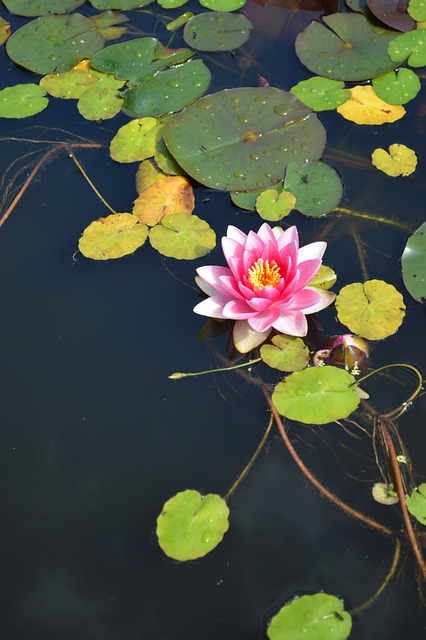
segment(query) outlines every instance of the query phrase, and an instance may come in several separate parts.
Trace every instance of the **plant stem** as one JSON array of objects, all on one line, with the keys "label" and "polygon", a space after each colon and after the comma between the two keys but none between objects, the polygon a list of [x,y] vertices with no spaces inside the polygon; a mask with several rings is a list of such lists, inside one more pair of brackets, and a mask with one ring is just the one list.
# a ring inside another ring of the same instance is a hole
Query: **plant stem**
[{"label": "plant stem", "polygon": [[103,197],[89,177],[76,157],[72,152],[68,152],[68,157],[73,160],[77,167],[92,189],[104,205],[107,208],[114,214],[118,214],[109,204]]},{"label": "plant stem", "polygon": [[251,360],[240,364],[214,369],[197,372],[186,372],[188,373],[180,372],[176,372],[168,376],[170,379],[175,380],[180,379],[186,377],[194,377],[207,374],[226,371],[230,371],[236,369],[244,367],[248,367],[259,362],[263,359],[259,357],[259,358]]}]

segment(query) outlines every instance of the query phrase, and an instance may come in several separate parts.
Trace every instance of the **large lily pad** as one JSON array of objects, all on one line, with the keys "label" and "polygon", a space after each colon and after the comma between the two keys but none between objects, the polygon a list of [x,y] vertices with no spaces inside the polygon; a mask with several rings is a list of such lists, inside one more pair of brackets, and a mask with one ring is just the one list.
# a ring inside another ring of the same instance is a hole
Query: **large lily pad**
[{"label": "large lily pad", "polygon": [[201,60],[193,60],[186,63],[161,72],[141,83],[127,90],[125,94],[123,109],[126,114],[133,117],[150,116],[156,116],[178,111],[192,103],[205,93],[210,83],[211,77],[210,71]]},{"label": "large lily pad", "polygon": [[8,10],[9,11],[14,14],[28,17],[45,16],[52,14],[64,14],[74,10],[83,4],[84,4],[84,0],[3,0],[3,3]]},{"label": "large lily pad", "polygon": [[284,183],[284,188],[293,193],[296,199],[296,208],[303,214],[314,217],[324,215],[328,213],[339,204],[343,193],[343,187],[341,179],[337,171],[325,162],[317,161],[309,161],[302,165],[294,163],[289,164],[287,168]]},{"label": "large lily pad", "polygon": [[201,183],[209,187],[226,190],[239,190],[244,191],[277,184],[282,178],[286,165],[295,160],[303,162],[309,159],[318,159],[322,154],[325,144],[325,130],[315,114],[293,95],[276,88],[254,88],[226,89],[202,98],[169,121],[164,128],[164,139],[169,150],[186,172]]},{"label": "large lily pad", "polygon": [[101,218],[91,223],[85,230],[79,242],[79,249],[84,256],[96,260],[116,259],[132,253],[138,248],[143,245],[148,235],[148,228],[143,224],[139,223],[137,217],[127,213],[119,213],[110,215],[105,218]]},{"label": "large lily pad", "polygon": [[226,12],[205,12],[192,17],[185,25],[184,30],[184,39],[187,45],[195,49],[203,51],[225,51],[235,49],[244,44],[250,36],[250,32],[253,27],[251,23],[245,15]]},{"label": "large lily pad", "polygon": [[156,38],[148,37],[141,37],[110,45],[92,57],[91,62],[92,67],[105,73],[113,73],[117,79],[124,79],[133,84],[142,83],[157,72],[168,67],[184,62],[195,54],[188,49],[179,49],[173,50],[165,48]]},{"label": "large lily pad", "polygon": [[426,221],[408,239],[401,259],[402,269],[402,275],[405,286],[413,298],[419,301],[423,298],[426,298]]},{"label": "large lily pad", "polygon": [[67,71],[85,58],[89,58],[104,45],[104,39],[96,29],[96,25],[93,20],[77,13],[68,15],[50,16],[38,18],[24,25],[12,34],[6,43],[6,51],[10,58],[17,64],[38,74],[45,74],[57,71]]},{"label": "large lily pad", "polygon": [[312,595],[305,595],[296,599],[284,606],[272,620],[267,632],[269,640],[345,640],[349,637],[352,626],[352,620],[350,614],[345,611],[343,603],[337,597],[323,593],[319,593]]},{"label": "large lily pad", "polygon": [[387,52],[389,42],[398,35],[398,32],[382,28],[361,14],[339,13],[323,17],[325,25],[314,21],[297,36],[295,44],[296,53],[303,64],[310,70],[318,75],[338,80],[357,81],[369,79],[383,74],[397,66],[391,59]]},{"label": "large lily pad", "polygon": [[369,280],[363,283],[353,283],[342,288],[337,297],[335,303],[339,320],[353,332],[369,340],[378,340],[383,339],[395,333],[401,324],[405,313],[405,306],[402,295],[392,285],[380,280]]},{"label": "large lily pad", "polygon": [[216,244],[216,235],[207,222],[194,215],[189,215],[186,213],[175,213],[162,218],[160,223],[151,229],[149,237],[151,245],[163,255],[177,259],[193,259],[204,256],[212,250]]},{"label": "large lily pad", "polygon": [[141,8],[150,4],[155,0],[89,0],[90,4],[97,9],[102,10],[129,10]]},{"label": "large lily pad", "polygon": [[160,546],[166,555],[176,560],[183,561],[193,560],[204,556],[211,551],[220,543],[229,527],[229,510],[224,499],[214,493],[203,496],[196,490],[187,490],[177,494],[165,503],[161,514],[157,519],[157,534]]},{"label": "large lily pad", "polygon": [[48,98],[46,98],[46,91],[39,85],[32,83],[22,84],[4,88],[0,92],[0,117],[5,118],[25,118],[37,114],[46,108],[48,104]]}]

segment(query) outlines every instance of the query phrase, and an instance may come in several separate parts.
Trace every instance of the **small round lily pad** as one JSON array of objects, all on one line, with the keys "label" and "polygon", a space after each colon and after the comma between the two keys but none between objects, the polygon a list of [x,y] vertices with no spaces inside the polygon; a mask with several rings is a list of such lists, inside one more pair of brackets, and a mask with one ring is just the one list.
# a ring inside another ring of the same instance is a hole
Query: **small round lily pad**
[{"label": "small round lily pad", "polygon": [[292,601],[283,607],[272,620],[268,628],[267,633],[269,640],[345,640],[349,637],[352,626],[352,620],[350,614],[344,610],[344,605],[337,597],[323,593],[318,593],[313,595],[305,595]]},{"label": "small round lily pad", "polygon": [[229,527],[229,510],[224,499],[214,493],[203,496],[196,490],[187,490],[177,494],[165,503],[161,514],[157,519],[157,534],[160,547],[168,557],[181,561],[193,560],[204,556],[211,551],[220,543]]},{"label": "small round lily pad", "polygon": [[277,384],[272,395],[272,399],[279,413],[290,419],[309,424],[326,424],[349,416],[357,407],[360,401],[360,397],[355,386],[355,378],[345,370],[332,366],[321,366],[308,368],[292,373],[281,382]]},{"label": "small round lily pad", "polygon": [[314,217],[324,215],[328,213],[339,204],[343,194],[343,185],[340,177],[337,171],[330,165],[321,161],[309,161],[303,164],[291,163],[287,166],[284,182],[284,188],[292,193],[296,199],[296,208],[305,215]]},{"label": "small round lily pad", "polygon": [[263,345],[260,350],[260,355],[263,361],[269,366],[278,370],[288,372],[298,371],[303,369],[309,364],[309,350],[305,343],[301,338],[297,337],[282,335],[277,335],[272,338],[272,345]]},{"label": "small round lily pad", "polygon": [[375,167],[390,176],[394,177],[411,175],[415,171],[417,164],[417,156],[413,150],[402,144],[392,144],[389,148],[389,153],[381,148],[376,148],[372,154],[372,162]]},{"label": "small round lily pad", "polygon": [[420,78],[410,69],[402,68],[397,72],[391,71],[372,80],[372,82],[375,93],[383,100],[389,104],[405,104],[416,97],[421,88]]},{"label": "small round lily pad", "polygon": [[268,221],[279,221],[288,215],[295,207],[296,203],[296,199],[294,195],[288,191],[279,191],[275,189],[267,189],[260,194],[256,200],[255,207],[261,218]]},{"label": "small round lily pad", "polygon": [[44,110],[48,104],[48,98],[46,97],[46,91],[39,85],[32,83],[20,84],[2,89],[0,92],[0,117],[5,118],[25,118],[36,114]]},{"label": "small round lily pad", "polygon": [[197,50],[204,51],[226,51],[236,49],[245,43],[248,39],[253,26],[249,20],[245,15],[237,13],[221,12],[205,12],[197,15],[191,18],[185,25],[183,35],[187,45]]},{"label": "small round lily pad", "polygon": [[110,214],[105,218],[101,218],[91,223],[85,230],[79,242],[79,250],[85,257],[98,260],[116,259],[130,254],[143,245],[148,235],[148,229],[145,224],[140,224],[136,216],[126,213]]},{"label": "small round lily pad", "polygon": [[291,88],[291,92],[299,98],[302,102],[316,111],[332,110],[342,104],[350,98],[350,91],[344,88],[344,82],[318,76],[316,76],[300,82]]},{"label": "small round lily pad", "polygon": [[216,245],[216,234],[206,222],[195,215],[189,215],[185,213],[177,213],[168,215],[161,219],[160,224],[158,224],[151,229],[149,237],[151,245],[163,255],[177,259],[193,259],[204,256],[212,250]]},{"label": "small round lily pad", "polygon": [[405,286],[412,297],[419,301],[426,297],[426,221],[409,237],[403,252],[401,260],[403,281]]}]

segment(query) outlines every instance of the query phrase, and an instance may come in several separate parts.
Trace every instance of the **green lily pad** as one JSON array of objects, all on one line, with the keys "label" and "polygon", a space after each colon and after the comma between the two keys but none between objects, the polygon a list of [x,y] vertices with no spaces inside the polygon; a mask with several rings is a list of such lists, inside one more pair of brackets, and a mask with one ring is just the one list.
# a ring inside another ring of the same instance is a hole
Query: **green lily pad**
[{"label": "green lily pad", "polygon": [[367,4],[367,0],[345,0],[346,5],[353,11],[363,13],[364,15],[368,15],[370,16],[372,15],[369,9]]},{"label": "green lily pad", "polygon": [[325,130],[315,114],[292,94],[273,87],[227,89],[205,96],[176,116],[164,128],[164,138],[167,146],[176,160],[188,174],[204,185],[216,189],[244,191],[275,185],[282,179],[285,166],[297,158],[302,162],[308,159],[319,158],[324,150],[325,140]]},{"label": "green lily pad", "polygon": [[157,534],[160,547],[167,556],[176,560],[183,561],[193,560],[204,556],[214,549],[221,541],[229,526],[229,510],[225,502],[219,495],[213,494],[203,496],[196,490],[187,490],[177,494],[165,503],[161,514],[157,519]]},{"label": "green lily pad", "polygon": [[184,175],[185,172],[183,170],[178,164],[168,150],[164,142],[163,137],[156,144],[156,153],[155,151],[154,159],[159,168],[166,174],[175,176],[180,175]]},{"label": "green lily pad", "polygon": [[247,0],[199,0],[200,5],[206,8],[210,9],[214,11],[233,11],[237,10],[241,8],[245,5]]},{"label": "green lily pad", "polygon": [[411,69],[402,68],[397,72],[391,71],[384,75],[373,79],[372,83],[374,90],[378,96],[389,104],[405,104],[416,97],[421,87],[420,79]]},{"label": "green lily pad", "polygon": [[83,4],[84,4],[84,0],[3,0],[3,3],[8,11],[16,15],[24,16],[28,17],[45,16],[52,14],[64,14],[74,10]]},{"label": "green lily pad", "polygon": [[88,70],[73,69],[62,73],[54,74],[48,74],[40,79],[40,86],[52,96],[63,99],[77,99],[90,87],[94,85],[99,81],[99,77],[94,75],[96,72],[92,73]]},{"label": "green lily pad", "polygon": [[187,45],[197,50],[206,51],[226,51],[235,49],[241,46],[249,39],[251,30],[254,27],[245,15],[225,12],[207,12],[196,15],[185,24],[183,35],[185,41]]},{"label": "green lily pad", "polygon": [[292,87],[290,91],[299,98],[302,102],[316,111],[332,110],[347,101],[350,97],[350,91],[344,88],[344,83],[340,81],[317,76],[303,81]]},{"label": "green lily pad", "polygon": [[272,338],[272,345],[263,345],[260,350],[260,355],[262,359],[267,365],[280,371],[291,372],[302,370],[309,364],[309,350],[305,343],[301,338],[283,335],[277,335]]},{"label": "green lily pad", "polygon": [[124,99],[123,111],[131,117],[154,116],[180,111],[186,106],[192,103],[205,93],[211,81],[211,73],[202,60],[193,60],[179,66],[158,73],[153,77],[127,90]]},{"label": "green lily pad", "polygon": [[350,331],[370,340],[380,340],[394,334],[401,324],[405,313],[405,306],[402,295],[392,285],[380,280],[369,280],[363,283],[354,283],[346,286],[341,289],[335,301],[339,321],[348,327]]},{"label": "green lily pad", "polygon": [[14,32],[6,42],[6,51],[10,58],[17,64],[29,70],[39,74],[67,71],[85,58],[89,58],[105,44],[101,34],[95,30],[96,25],[93,20],[77,13],[68,15],[50,16],[38,18],[27,23]]},{"label": "green lily pad", "polygon": [[78,111],[84,118],[93,121],[100,121],[111,118],[121,111],[123,100],[113,83],[121,82],[107,76],[104,81],[100,81],[94,86],[86,89],[80,97],[77,104]]},{"label": "green lily pad", "polygon": [[291,374],[282,381],[277,384],[272,395],[272,399],[279,413],[290,419],[309,424],[324,424],[347,417],[356,409],[360,401],[360,397],[356,389],[354,377],[345,370],[332,366],[323,366],[304,369]]},{"label": "green lily pad", "polygon": [[105,41],[120,39],[128,30],[128,26],[116,26],[129,21],[129,18],[123,13],[115,12],[107,10],[107,11],[91,17],[95,21],[97,30],[101,33]]},{"label": "green lily pad", "polygon": [[408,239],[401,258],[402,272],[402,276],[405,286],[412,297],[419,301],[423,298],[426,298],[426,221]]},{"label": "green lily pad", "polygon": [[426,65],[426,38],[423,29],[420,29],[401,34],[390,42],[388,48],[388,53],[391,59],[398,65],[406,61],[407,60],[408,64],[413,67],[421,67]]},{"label": "green lily pad", "polygon": [[297,209],[305,215],[314,217],[324,215],[328,213],[339,204],[343,194],[343,187],[341,179],[337,171],[325,162],[317,161],[309,161],[302,165],[294,163],[288,164],[284,181],[284,188],[294,194],[297,204]]},{"label": "green lily pad", "polygon": [[406,504],[407,508],[411,515],[415,517],[421,524],[426,525],[426,485],[424,482],[416,489],[406,499]]},{"label": "green lily pad", "polygon": [[163,8],[165,9],[169,9],[178,8],[184,5],[189,1],[187,0],[157,0],[159,5]]},{"label": "green lily pad", "polygon": [[212,250],[216,245],[216,234],[206,222],[195,215],[189,215],[185,213],[177,213],[168,215],[161,219],[160,223],[151,229],[149,237],[152,246],[163,255],[177,259],[193,259],[204,256]]},{"label": "green lily pad", "polygon": [[256,200],[255,207],[261,218],[268,221],[279,221],[288,215],[295,207],[296,203],[296,199],[294,195],[288,191],[279,191],[275,189],[267,189],[260,194]]},{"label": "green lily pad", "polygon": [[148,37],[141,37],[114,44],[107,47],[100,51],[91,58],[91,66],[99,71],[114,74],[116,78],[126,80],[133,84],[143,83],[157,72],[171,66],[183,63],[195,54],[188,49],[166,49],[156,38]]},{"label": "green lily pad", "polygon": [[154,156],[156,149],[156,143],[160,139],[163,125],[156,119],[151,117],[147,117],[134,120],[120,127],[110,144],[110,153],[112,158],[118,162],[126,163],[131,162],[141,161]]},{"label": "green lily pad", "polygon": [[[230,193],[230,197],[232,202],[238,207],[242,209],[251,211],[255,210],[257,198],[266,190],[262,188],[258,189],[249,191],[234,191]],[[274,189],[280,194],[283,190],[283,183],[281,182],[274,186]]]},{"label": "green lily pad", "polygon": [[426,5],[424,0],[411,0],[408,4],[407,10],[411,18],[417,22],[421,22],[426,21]]},{"label": "green lily pad", "polygon": [[48,98],[46,98],[46,91],[39,85],[32,83],[20,84],[2,89],[0,92],[0,117],[5,118],[25,118],[36,114],[44,110],[48,104]]},{"label": "green lily pad", "polygon": [[148,235],[148,229],[146,225],[139,223],[137,217],[131,214],[125,213],[111,214],[105,218],[101,218],[91,223],[84,231],[82,236],[79,241],[79,250],[85,257],[98,260],[116,259],[130,254],[143,245]]},{"label": "green lily pad", "polygon": [[337,13],[322,17],[324,24],[314,21],[297,36],[295,44],[296,53],[300,60],[309,70],[318,75],[337,80],[358,81],[369,79],[383,74],[398,66],[390,58],[387,51],[389,43],[399,33],[378,26],[363,15],[358,13]]},{"label": "green lily pad", "polygon": [[129,10],[136,9],[147,6],[155,0],[89,0],[90,4],[95,8],[101,10]]},{"label": "green lily pad", "polygon": [[336,597],[321,592],[313,595],[307,595],[297,598],[282,608],[272,620],[267,632],[269,640],[345,640],[349,637],[352,626],[352,620],[350,614],[345,611],[343,603]]}]

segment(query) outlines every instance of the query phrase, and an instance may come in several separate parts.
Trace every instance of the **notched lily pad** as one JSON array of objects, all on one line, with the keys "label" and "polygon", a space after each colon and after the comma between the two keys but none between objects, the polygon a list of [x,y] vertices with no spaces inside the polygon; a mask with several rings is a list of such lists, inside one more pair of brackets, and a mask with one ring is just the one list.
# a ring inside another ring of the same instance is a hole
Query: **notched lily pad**
[{"label": "notched lily pad", "polygon": [[345,102],[350,98],[350,94],[349,90],[344,88],[344,83],[340,81],[322,77],[316,76],[300,82],[296,85],[292,87],[290,91],[299,98],[302,102],[316,111],[333,110]]},{"label": "notched lily pad", "polygon": [[361,125],[380,125],[386,123],[392,123],[402,118],[406,112],[402,105],[390,104],[386,102],[377,96],[372,86],[368,85],[358,85],[350,89],[351,98],[337,108],[337,112],[346,119]]},{"label": "notched lily pad", "polygon": [[404,284],[411,296],[419,302],[426,297],[426,221],[408,239],[401,258],[402,272],[402,276]]},{"label": "notched lily pad", "polygon": [[295,207],[296,203],[296,199],[294,195],[288,191],[279,191],[275,189],[267,189],[260,194],[256,200],[255,207],[261,218],[268,221],[279,221],[288,215]]},{"label": "notched lily pad", "polygon": [[287,167],[284,182],[284,188],[294,194],[296,201],[296,208],[305,215],[314,217],[324,215],[328,213],[339,204],[343,194],[343,185],[340,177],[338,173],[333,167],[322,161],[309,161],[304,164],[291,163]]},{"label": "notched lily pad", "polygon": [[390,42],[388,48],[388,53],[391,59],[399,65],[407,60],[408,64],[413,67],[421,67],[426,65],[426,38],[423,29],[418,29],[401,34]]},{"label": "notched lily pad", "polygon": [[420,78],[410,69],[403,68],[396,72],[392,71],[382,76],[375,78],[372,82],[375,93],[383,100],[390,104],[405,104],[416,97],[421,88]]},{"label": "notched lily pad", "polygon": [[324,24],[314,21],[297,36],[295,44],[297,54],[301,62],[312,72],[325,77],[337,80],[358,81],[369,79],[383,74],[397,66],[388,55],[388,45],[399,33],[380,27],[361,14],[343,13],[335,13],[322,18]]},{"label": "notched lily pad", "polygon": [[416,489],[406,498],[406,502],[407,508],[411,515],[417,519],[421,524],[426,525],[426,485],[424,482]]},{"label": "notched lily pad", "polygon": [[380,340],[394,334],[398,329],[404,317],[406,308],[401,294],[396,290],[394,286],[380,280],[369,280],[363,283],[353,283],[342,288],[337,297],[335,303],[339,320],[343,324],[347,326],[353,333],[370,340]]},{"label": "notched lily pad", "polygon": [[216,245],[216,234],[206,222],[195,215],[189,215],[185,213],[176,213],[167,216],[161,219],[160,223],[151,229],[149,238],[152,246],[163,255],[177,259],[193,259],[204,256],[212,250]]},{"label": "notched lily pad", "polygon": [[27,23],[14,32],[6,42],[6,51],[10,58],[17,64],[38,74],[44,74],[69,70],[84,58],[89,58],[104,45],[104,39],[96,29],[95,21],[78,13],[67,15],[57,15],[38,18]]},{"label": "notched lily pad", "polygon": [[274,616],[268,628],[267,633],[269,640],[345,640],[349,637],[352,626],[352,620],[350,614],[344,610],[344,605],[337,597],[322,593],[311,595],[305,595],[292,601],[281,609],[278,614]]},{"label": "notched lily pad", "polygon": [[260,355],[262,359],[267,365],[280,371],[291,372],[302,370],[309,364],[309,349],[301,338],[283,335],[277,335],[272,338],[272,345],[263,345],[260,349]]},{"label": "notched lily pad", "polygon": [[375,167],[390,176],[394,177],[411,175],[415,171],[417,164],[417,157],[414,151],[402,144],[392,144],[389,148],[389,153],[381,148],[376,148],[372,154],[372,162]]},{"label": "notched lily pad", "polygon": [[229,527],[229,510],[225,502],[219,495],[213,494],[203,496],[196,490],[187,490],[177,494],[165,503],[161,514],[157,519],[157,534],[160,547],[167,556],[176,560],[183,561],[193,560],[204,556],[211,551],[220,543]]},{"label": "notched lily pad", "polygon": [[36,114],[44,110],[48,104],[48,98],[46,97],[46,91],[39,85],[32,83],[20,84],[5,88],[0,91],[0,117],[5,118],[25,118]]},{"label": "notched lily pad", "polygon": [[169,150],[186,172],[202,184],[215,189],[244,191],[272,186],[280,182],[286,165],[296,159],[305,160],[319,158],[324,150],[325,140],[325,130],[315,114],[292,94],[272,87],[227,89],[205,96],[176,116],[164,128],[164,139]]},{"label": "notched lily pad", "polygon": [[272,399],[279,413],[289,419],[309,424],[325,424],[348,417],[357,407],[360,401],[360,397],[355,386],[356,379],[345,370],[332,366],[323,366],[304,369],[291,374],[276,386],[272,395]]},{"label": "notched lily pad", "polygon": [[254,27],[245,15],[226,12],[207,12],[198,14],[190,19],[185,25],[183,35],[187,45],[197,50],[204,51],[226,51],[235,49],[241,46],[249,39],[251,30]]},{"label": "notched lily pad", "polygon": [[148,235],[148,228],[144,225],[139,223],[137,217],[127,213],[110,214],[105,218],[101,218],[91,223],[84,231],[79,243],[79,250],[85,257],[98,260],[116,259],[130,254],[143,245]]}]

